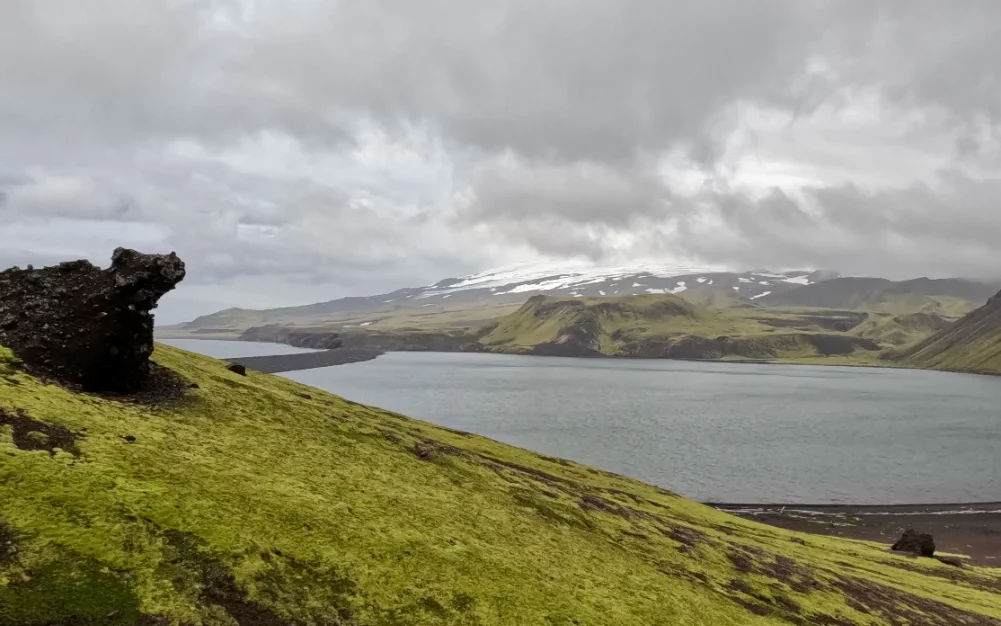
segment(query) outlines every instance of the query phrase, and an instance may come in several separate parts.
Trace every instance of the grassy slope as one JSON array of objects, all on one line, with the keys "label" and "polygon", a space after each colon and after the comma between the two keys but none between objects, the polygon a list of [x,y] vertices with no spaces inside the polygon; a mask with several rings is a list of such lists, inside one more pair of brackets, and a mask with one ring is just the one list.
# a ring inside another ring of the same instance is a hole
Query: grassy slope
[{"label": "grassy slope", "polygon": [[[562,298],[537,296],[532,298],[512,314],[502,317],[496,327],[482,340],[488,344],[508,344],[514,347],[530,347],[540,343],[558,341],[566,328],[592,320],[597,323],[602,347],[611,350],[610,334],[625,327],[639,326],[653,322],[676,329],[704,328],[716,321],[706,311],[687,302],[676,296],[664,295],[648,295],[593,298]],[[662,310],[655,308],[662,304],[668,306]]]},{"label": "grassy slope", "polygon": [[[541,344],[561,344],[578,335],[581,329],[590,329],[599,353],[612,356],[634,356],[637,344],[693,337],[714,339],[723,336],[740,341],[752,358],[770,358],[780,360],[812,359],[822,356],[806,336],[811,333],[837,334],[815,328],[811,331],[774,327],[761,319],[795,319],[808,310],[790,312],[765,310],[756,308],[711,309],[695,305],[679,296],[665,295],[643,295],[595,298],[560,298],[536,296],[517,311],[500,319],[498,325],[480,340],[489,351],[524,353]],[[875,359],[860,354],[859,358],[868,363]],[[742,357],[728,355],[723,358],[734,360]]]},{"label": "grassy slope", "polygon": [[962,318],[949,327],[933,335],[915,346],[902,355],[902,363],[917,367],[994,374],[1001,374],[1001,298],[996,296],[988,304]]},{"label": "grassy slope", "polygon": [[957,318],[974,310],[990,288],[984,285],[953,279],[935,281],[919,280],[896,283],[884,279],[866,278],[841,278],[822,282],[762,298],[759,302],[770,306],[796,306],[878,312],[896,315],[915,313],[925,313]]},{"label": "grassy slope", "polygon": [[241,378],[208,358],[158,346],[156,360],[200,385],[181,406],[158,411],[75,393],[41,383],[9,367],[10,353],[0,350],[0,409],[22,409],[35,420],[81,433],[78,454],[18,449],[9,426],[0,428],[0,624],[338,624],[546,624],[678,624],[888,623],[902,616],[924,624],[1001,624],[1001,605],[999,572],[969,567],[959,571],[935,562],[892,555],[877,545],[793,534],[736,518],[634,481],[359,405],[280,378],[253,373]]},{"label": "grassy slope", "polygon": [[915,343],[930,336],[948,326],[954,320],[934,314],[924,313],[916,313],[895,315],[884,313],[869,313],[867,320],[851,331],[858,336],[871,339],[885,345],[902,346]]}]

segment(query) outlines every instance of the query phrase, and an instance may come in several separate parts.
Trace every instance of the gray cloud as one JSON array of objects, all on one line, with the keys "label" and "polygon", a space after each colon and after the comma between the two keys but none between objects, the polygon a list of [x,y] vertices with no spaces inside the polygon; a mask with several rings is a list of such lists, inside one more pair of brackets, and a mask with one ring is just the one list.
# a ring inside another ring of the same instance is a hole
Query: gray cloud
[{"label": "gray cloud", "polygon": [[[1001,230],[1001,214],[997,209],[997,198],[1001,190],[1001,180],[975,180],[959,175],[936,189],[921,183],[907,188],[867,191],[854,185],[805,189],[795,199],[777,190],[760,200],[743,195],[705,198],[699,208],[690,208],[674,241],[690,253],[700,256],[710,254],[722,261],[746,267],[825,267],[856,275],[877,275],[901,278],[919,276],[960,276],[995,279],[1001,278],[1001,267],[997,262],[997,238]],[[706,214],[718,216],[718,220],[706,222]]]},{"label": "gray cloud", "polygon": [[578,162],[560,165],[527,162],[487,163],[469,180],[475,199],[461,214],[461,219],[467,222],[489,221],[499,216],[515,220],[525,220],[571,216],[577,221],[623,226],[636,215],[657,215],[663,213],[670,195],[669,189],[655,172],[641,170],[636,167],[616,168],[598,163]]},{"label": "gray cloud", "polygon": [[416,4],[389,0],[212,0],[208,2],[11,0],[0,4],[0,246],[3,265],[84,256],[103,262],[114,243],[181,252],[192,265],[191,279],[176,296],[178,316],[228,305],[272,306],[396,288],[537,255],[624,261],[680,255],[739,266],[826,266],[856,273],[991,274],[995,263],[990,253],[1001,232],[994,203],[1001,152],[1001,5],[991,0],[972,0],[954,8],[937,1],[713,0],[709,2],[438,0]]},{"label": "gray cloud", "polygon": [[[517,0],[474,4],[444,0],[419,5],[381,0],[330,5],[323,12],[308,4],[298,12],[281,9],[259,23],[260,32],[245,61],[248,84],[266,73],[265,90],[277,89],[298,101],[322,102],[360,111],[385,123],[432,121],[450,140],[492,151],[512,150],[528,156],[566,160],[631,158],[638,150],[656,150],[679,139],[702,141],[704,126],[723,107],[740,98],[764,98],[785,92],[786,83],[804,69],[808,47],[820,25],[810,16],[810,4],[768,0],[752,5],[738,2],[670,3],[584,1],[545,3]],[[303,127],[323,124],[329,111],[313,109],[300,119]],[[287,46],[292,37],[302,37],[306,45]],[[314,71],[318,59],[324,59],[323,72]]]}]

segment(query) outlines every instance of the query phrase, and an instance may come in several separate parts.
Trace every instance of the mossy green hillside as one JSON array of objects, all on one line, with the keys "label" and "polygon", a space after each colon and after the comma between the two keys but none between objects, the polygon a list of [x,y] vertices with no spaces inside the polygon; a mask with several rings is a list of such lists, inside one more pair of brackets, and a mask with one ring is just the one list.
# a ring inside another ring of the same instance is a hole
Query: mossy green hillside
[{"label": "mossy green hillside", "polygon": [[997,294],[985,305],[896,356],[904,364],[915,367],[1001,375],[1001,294]]},{"label": "mossy green hillside", "polygon": [[481,340],[484,345],[495,349],[528,350],[540,344],[565,342],[568,335],[580,335],[598,352],[611,355],[617,353],[620,345],[626,337],[658,337],[688,333],[735,333],[750,327],[761,328],[757,322],[728,317],[719,312],[696,305],[677,296],[667,295],[639,295],[635,296],[581,298],[533,297],[516,311],[503,317]]},{"label": "mossy green hillside", "polygon": [[574,463],[554,459],[354,403],[280,378],[254,373],[244,378],[226,370],[222,362],[159,346],[154,360],[195,384],[179,402],[154,408],[68,391],[17,371],[10,353],[0,349],[0,407],[9,419],[0,429],[0,624],[7,626],[164,624],[241,625],[474,625],[1001,624],[1001,576],[997,571],[907,558],[889,553],[886,546],[795,534],[736,518],[648,485]]},{"label": "mossy green hillside", "polygon": [[[665,294],[595,298],[556,298],[535,295],[516,311],[502,318],[478,338],[482,348],[489,351],[570,356],[609,356],[662,358],[787,360],[878,351],[879,344],[847,332],[826,329],[819,323],[837,324],[843,322],[838,311],[825,316],[809,312],[767,313],[755,308],[712,309],[696,305],[678,296]],[[848,314],[852,318],[861,318],[860,314]]]}]

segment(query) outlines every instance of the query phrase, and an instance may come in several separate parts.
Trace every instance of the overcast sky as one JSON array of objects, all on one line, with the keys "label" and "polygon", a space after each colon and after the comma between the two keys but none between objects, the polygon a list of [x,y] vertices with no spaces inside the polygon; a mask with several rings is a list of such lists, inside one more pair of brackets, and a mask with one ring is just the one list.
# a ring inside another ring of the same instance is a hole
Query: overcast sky
[{"label": "overcast sky", "polygon": [[683,2],[634,0],[1,0],[0,5],[0,266],[50,263],[84,256],[105,266],[117,244],[149,251],[176,251],[188,262],[189,278],[161,307],[160,321],[174,322],[229,306],[267,307],[378,293],[529,259],[590,259],[597,263],[682,262],[744,268],[828,268],[862,275],[1001,277],[1001,1],[695,0]]}]

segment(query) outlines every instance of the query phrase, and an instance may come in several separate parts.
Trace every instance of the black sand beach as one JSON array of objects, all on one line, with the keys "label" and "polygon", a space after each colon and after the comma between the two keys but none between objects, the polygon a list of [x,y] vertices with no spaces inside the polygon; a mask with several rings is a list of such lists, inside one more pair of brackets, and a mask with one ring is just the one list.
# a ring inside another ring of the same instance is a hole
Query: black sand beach
[{"label": "black sand beach", "polygon": [[1001,503],[979,504],[869,506],[805,505],[713,505],[720,509],[752,520],[787,529],[839,537],[893,544],[907,528],[933,534],[937,551],[969,555],[974,562],[981,565],[1001,567]]},{"label": "black sand beach", "polygon": [[338,348],[324,351],[277,355],[229,358],[224,360],[233,363],[238,363],[252,370],[267,373],[275,373],[320,368],[375,359],[384,352],[363,348]]}]

